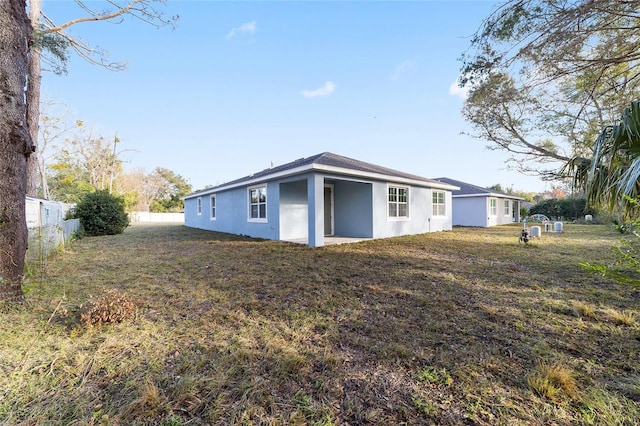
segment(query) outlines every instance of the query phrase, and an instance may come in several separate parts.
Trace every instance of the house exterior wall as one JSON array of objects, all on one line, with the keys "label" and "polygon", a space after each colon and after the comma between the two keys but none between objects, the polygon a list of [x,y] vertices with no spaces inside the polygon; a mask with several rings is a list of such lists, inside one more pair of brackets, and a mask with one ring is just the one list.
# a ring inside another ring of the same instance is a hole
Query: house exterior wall
[{"label": "house exterior wall", "polygon": [[74,232],[78,231],[80,224],[78,219],[63,220],[68,211],[72,209],[75,205],[30,197],[25,197],[25,217],[28,229],[28,249],[26,255],[27,259],[31,261],[41,259],[47,256],[52,252],[61,248],[64,244],[70,240]]},{"label": "house exterior wall", "polygon": [[430,219],[429,223],[428,230],[422,232],[429,232],[448,231],[452,230],[452,211],[453,213],[452,193],[449,191],[445,191],[445,202],[446,216],[433,216],[432,213],[433,206],[432,205],[432,198],[433,190],[429,189],[427,194],[428,204],[429,205],[427,213],[430,215]]},{"label": "house exterior wall", "polygon": [[25,217],[28,228],[38,227],[50,225],[56,225],[62,222],[68,211],[72,209],[75,205],[59,202],[30,197],[25,197]]},{"label": "house exterior wall", "polygon": [[463,226],[488,227],[488,201],[486,197],[470,197],[468,198],[453,198],[452,202],[453,206],[453,211],[452,220],[454,226]]},{"label": "house exterior wall", "polygon": [[[488,227],[513,223],[514,219],[512,213],[514,208],[519,209],[519,202],[515,200],[499,197],[480,196],[476,197],[465,197],[453,198],[453,226],[465,226]],[[490,200],[496,199],[496,215],[492,214]],[[509,213],[504,215],[505,202],[509,202]],[[519,212],[516,211],[516,221],[519,217]]]},{"label": "house exterior wall", "polygon": [[432,209],[432,189],[420,187],[409,187],[409,218],[405,219],[388,218],[388,186],[386,182],[375,182],[373,188],[373,210],[374,218],[373,225],[373,238],[383,238],[404,235],[418,234],[452,229],[451,214],[451,192],[445,190],[445,204],[448,215],[441,217],[433,216]]},{"label": "house exterior wall", "polygon": [[[505,198],[497,198],[498,202],[498,210],[496,220],[496,225],[503,225],[513,223],[513,219],[512,212],[514,200],[512,200]],[[505,203],[509,203],[508,208],[508,214],[505,214]]]},{"label": "house exterior wall", "polygon": [[373,231],[373,207],[372,184],[366,183],[338,180],[330,182],[334,185],[334,235],[364,238],[372,238],[374,234]]},{"label": "house exterior wall", "polygon": [[37,200],[33,200],[27,199],[25,203],[25,215],[28,228],[36,227],[40,226],[40,202]]},{"label": "house exterior wall", "polygon": [[[185,226],[214,231],[246,235],[251,237],[277,240],[279,236],[279,225],[278,221],[279,213],[279,185],[275,183],[267,183],[267,222],[249,222],[248,217],[248,187],[242,187],[216,193],[216,218],[211,220],[211,198],[209,194],[198,197],[185,199]],[[198,215],[197,208],[197,201],[199,197],[202,201],[202,212]]]},{"label": "house exterior wall", "polygon": [[[444,191],[446,216],[433,216],[432,188],[409,186],[409,217],[397,219],[388,217],[388,183],[384,181],[368,181],[318,173],[306,173],[286,178],[273,180],[267,183],[267,217],[265,222],[252,222],[248,220],[248,189],[259,185],[244,186],[215,193],[216,205],[215,219],[211,219],[211,198],[210,194],[185,199],[185,226],[214,231],[246,235],[251,237],[275,240],[290,240],[306,238],[310,246],[324,246],[324,188],[327,183],[333,186],[333,235],[364,238],[382,238],[447,230],[452,230],[452,200],[450,191]],[[201,214],[197,213],[198,197],[202,204]]]},{"label": "house exterior wall", "polygon": [[300,181],[280,183],[280,204],[279,209],[280,231],[280,239],[296,239],[308,237],[308,228],[307,224],[308,220],[307,185],[306,179]]}]

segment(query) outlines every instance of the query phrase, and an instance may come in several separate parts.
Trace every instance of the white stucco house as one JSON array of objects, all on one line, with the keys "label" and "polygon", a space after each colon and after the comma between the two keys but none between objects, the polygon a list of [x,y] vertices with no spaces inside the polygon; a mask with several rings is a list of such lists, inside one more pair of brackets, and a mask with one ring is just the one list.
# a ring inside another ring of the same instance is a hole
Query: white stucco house
[{"label": "white stucco house", "polygon": [[68,211],[74,208],[75,205],[48,200],[27,196],[25,199],[25,215],[28,229],[29,228],[41,227],[51,225],[57,225],[63,221]]},{"label": "white stucco house", "polygon": [[76,204],[70,204],[37,198],[27,196],[25,199],[25,215],[28,231],[28,249],[26,254],[28,259],[33,260],[46,256],[53,251],[58,249],[72,238],[74,232],[78,231],[80,226],[79,219],[64,220],[67,214]]},{"label": "white stucco house", "polygon": [[195,192],[185,197],[185,226],[266,239],[298,242],[312,246],[321,246],[340,238],[371,239],[448,230],[452,230],[452,191],[458,189],[455,185],[410,174],[326,152],[275,167],[214,187]]},{"label": "white stucco house", "polygon": [[452,222],[454,226],[464,226],[487,227],[508,224],[520,221],[520,207],[524,200],[523,198],[504,193],[448,178],[442,177],[434,180],[459,187],[452,192],[453,214]]}]

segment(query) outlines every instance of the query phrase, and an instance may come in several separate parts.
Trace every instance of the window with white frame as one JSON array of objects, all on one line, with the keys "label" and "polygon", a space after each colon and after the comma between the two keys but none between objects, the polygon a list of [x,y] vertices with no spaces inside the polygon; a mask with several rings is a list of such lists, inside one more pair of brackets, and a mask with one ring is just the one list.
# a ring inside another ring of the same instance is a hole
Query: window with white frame
[{"label": "window with white frame", "polygon": [[267,216],[267,186],[261,186],[259,187],[249,188],[249,221],[259,221],[266,222]]},{"label": "window with white frame", "polygon": [[509,216],[511,213],[510,205],[510,201],[508,200],[504,200],[504,216]]},{"label": "window with white frame", "polygon": [[197,199],[197,215],[201,215],[202,213],[202,199],[203,198],[199,197]]},{"label": "window with white frame", "polygon": [[433,191],[432,196],[432,212],[433,216],[446,216],[445,199],[445,191]]},{"label": "window with white frame", "polygon": [[210,196],[210,218],[211,220],[215,220],[216,218],[216,195],[214,194]]},{"label": "window with white frame", "polygon": [[392,186],[388,186],[388,216],[391,218],[408,218],[408,187]]},{"label": "window with white frame", "polygon": [[495,216],[497,215],[497,199],[493,198],[490,198],[490,215]]}]

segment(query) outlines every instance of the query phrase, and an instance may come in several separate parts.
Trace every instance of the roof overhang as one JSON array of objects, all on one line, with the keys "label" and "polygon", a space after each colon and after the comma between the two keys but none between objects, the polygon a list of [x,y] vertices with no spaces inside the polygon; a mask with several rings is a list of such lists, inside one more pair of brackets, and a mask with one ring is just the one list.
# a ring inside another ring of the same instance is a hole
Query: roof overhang
[{"label": "roof overhang", "polygon": [[182,198],[182,200],[225,191],[241,187],[250,186],[276,179],[313,172],[319,172],[358,179],[364,179],[382,181],[446,190],[451,191],[460,189],[459,187],[449,184],[433,180],[425,181],[421,180],[370,172],[360,171],[346,168],[314,163],[287,170],[261,176],[254,179],[249,178],[235,183],[225,184],[199,191]]},{"label": "roof overhang", "polygon": [[524,201],[524,198],[515,196],[510,196],[505,194],[489,193],[481,193],[477,194],[466,194],[454,195],[451,197],[456,198],[480,198],[480,197],[484,198],[488,197],[495,198],[503,198],[521,201]]}]

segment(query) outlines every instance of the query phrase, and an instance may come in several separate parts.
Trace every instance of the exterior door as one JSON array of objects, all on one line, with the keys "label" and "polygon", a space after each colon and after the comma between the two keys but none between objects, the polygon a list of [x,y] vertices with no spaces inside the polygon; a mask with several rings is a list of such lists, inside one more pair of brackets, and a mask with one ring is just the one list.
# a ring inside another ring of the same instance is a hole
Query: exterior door
[{"label": "exterior door", "polygon": [[329,236],[334,234],[333,227],[333,186],[325,186],[324,189],[324,234]]}]

